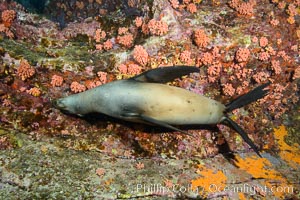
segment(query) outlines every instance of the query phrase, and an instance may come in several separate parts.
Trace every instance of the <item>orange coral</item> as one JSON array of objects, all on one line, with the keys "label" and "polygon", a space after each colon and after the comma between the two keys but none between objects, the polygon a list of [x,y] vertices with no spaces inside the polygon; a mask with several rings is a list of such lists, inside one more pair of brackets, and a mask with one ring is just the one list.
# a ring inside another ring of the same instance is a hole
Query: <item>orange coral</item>
[{"label": "orange coral", "polygon": [[220,74],[222,67],[221,63],[216,63],[214,64],[209,66],[207,70],[208,76],[209,83],[210,82],[215,82],[216,79]]},{"label": "orange coral", "polygon": [[191,14],[192,12],[192,14],[197,12],[197,8],[195,4],[194,3],[189,3],[191,4],[188,4],[187,9]]},{"label": "orange coral", "polygon": [[267,46],[268,42],[268,39],[265,37],[261,37],[259,41],[259,44],[262,48],[263,47]]},{"label": "orange coral", "polygon": [[27,60],[23,59],[22,59],[20,63],[19,68],[17,70],[17,74],[23,81],[31,77],[35,74],[35,69],[29,64]]},{"label": "orange coral", "polygon": [[180,58],[181,62],[183,62],[189,65],[191,65],[193,61],[191,58],[191,52],[187,50],[185,50],[180,54]]},{"label": "orange coral", "polygon": [[201,55],[199,59],[202,64],[206,65],[213,64],[214,58],[213,54],[208,52],[206,52],[202,54]]},{"label": "orange coral", "polygon": [[143,23],[143,18],[141,17],[136,17],[135,22],[136,27],[141,27]]},{"label": "orange coral", "polygon": [[295,70],[294,72],[293,79],[297,79],[300,78],[300,64]]},{"label": "orange coral", "polygon": [[265,51],[261,52],[258,54],[258,59],[262,61],[265,61],[269,59],[270,57],[269,53]]},{"label": "orange coral", "polygon": [[127,66],[124,64],[120,64],[118,67],[119,72],[123,74],[127,74]]},{"label": "orange coral", "polygon": [[106,170],[103,168],[100,168],[96,169],[96,174],[101,177],[102,176],[104,175]]},{"label": "orange coral", "polygon": [[144,167],[144,163],[140,162],[139,162],[137,163],[136,163],[135,167],[137,167],[135,168],[139,170],[144,169],[145,165]]},{"label": "orange coral", "polygon": [[149,59],[149,56],[147,52],[143,47],[144,46],[138,45],[137,44],[134,48],[133,52],[133,56],[136,61],[140,64],[144,66],[146,65]]},{"label": "orange coral", "polygon": [[119,35],[123,35],[127,33],[128,33],[128,28],[126,27],[121,27],[118,29],[118,33]]},{"label": "orange coral", "polygon": [[224,87],[222,88],[225,95],[229,96],[233,96],[235,94],[235,90],[232,85],[233,84],[228,83],[221,85]]},{"label": "orange coral", "polygon": [[31,95],[36,97],[40,96],[41,92],[38,88],[34,87],[35,88],[32,88],[28,90],[26,90],[27,93]]},{"label": "orange coral", "polygon": [[254,0],[250,0],[247,2],[246,2],[239,0],[233,0],[229,1],[229,6],[236,10],[239,14],[244,15],[253,15],[254,11],[254,6],[256,5],[256,1]]},{"label": "orange coral", "polygon": [[58,86],[56,87],[58,87],[62,85],[63,81],[63,77],[57,75],[53,75],[51,79],[51,85],[54,87]]},{"label": "orange coral", "polygon": [[131,33],[127,33],[127,34],[120,36],[117,37],[117,42],[125,47],[131,47],[133,43],[133,35]]},{"label": "orange coral", "polygon": [[75,81],[71,83],[70,87],[71,91],[76,92],[74,93],[79,93],[85,91],[86,89],[87,88],[83,85]]},{"label": "orange coral", "polygon": [[194,40],[197,46],[200,47],[206,47],[210,41],[209,37],[205,34],[204,30],[200,29],[199,29],[195,31],[194,34]]},{"label": "orange coral", "polygon": [[113,45],[112,41],[110,40],[108,40],[103,43],[103,47],[105,50],[109,50],[112,49]]},{"label": "orange coral", "polygon": [[87,89],[91,89],[96,87],[100,85],[101,85],[103,84],[99,81],[95,80],[87,80],[86,82],[85,80],[85,85]]},{"label": "orange coral", "polygon": [[270,22],[271,25],[273,26],[277,26],[279,24],[279,20],[275,19],[272,19]]},{"label": "orange coral", "polygon": [[97,74],[101,83],[103,83],[103,84],[107,82],[107,74],[108,73],[104,72],[99,71]]},{"label": "orange coral", "polygon": [[266,81],[270,76],[268,73],[264,72],[259,72],[253,75],[253,79],[258,83],[261,83]]},{"label": "orange coral", "polygon": [[128,74],[133,75],[135,75],[141,73],[142,68],[138,65],[134,64],[129,64],[127,70]]},{"label": "orange coral", "polygon": [[250,55],[250,50],[246,48],[239,48],[237,52],[236,53],[235,57],[238,62],[246,62],[248,59]]},{"label": "orange coral", "polygon": [[166,34],[168,31],[168,27],[167,23],[160,20],[158,21],[154,19],[151,19],[148,24],[148,26],[149,30],[152,35],[156,35],[160,36]]},{"label": "orange coral", "polygon": [[95,33],[94,40],[95,38],[96,42],[100,42],[102,40],[100,39],[105,39],[106,35],[106,33],[100,29],[97,29]]},{"label": "orange coral", "polygon": [[179,7],[179,1],[177,0],[170,0],[170,3],[173,8],[176,9]]},{"label": "orange coral", "polygon": [[7,10],[3,11],[1,15],[2,19],[2,23],[3,23],[5,27],[9,28],[11,25],[11,24],[15,18],[16,16],[16,12],[13,10]]},{"label": "orange coral", "polygon": [[282,70],[281,69],[280,62],[276,60],[272,60],[271,63],[271,67],[275,74],[280,74]]}]

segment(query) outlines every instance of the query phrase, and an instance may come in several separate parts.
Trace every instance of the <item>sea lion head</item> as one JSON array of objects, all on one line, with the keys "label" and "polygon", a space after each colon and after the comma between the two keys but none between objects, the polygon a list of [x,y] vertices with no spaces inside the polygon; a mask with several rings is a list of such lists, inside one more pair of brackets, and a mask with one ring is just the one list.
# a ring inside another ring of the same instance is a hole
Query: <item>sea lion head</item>
[{"label": "sea lion head", "polygon": [[62,111],[64,113],[68,114],[72,114],[76,115],[81,116],[79,104],[76,103],[72,97],[73,96],[68,96],[70,97],[61,98],[53,101],[53,106],[58,109]]}]

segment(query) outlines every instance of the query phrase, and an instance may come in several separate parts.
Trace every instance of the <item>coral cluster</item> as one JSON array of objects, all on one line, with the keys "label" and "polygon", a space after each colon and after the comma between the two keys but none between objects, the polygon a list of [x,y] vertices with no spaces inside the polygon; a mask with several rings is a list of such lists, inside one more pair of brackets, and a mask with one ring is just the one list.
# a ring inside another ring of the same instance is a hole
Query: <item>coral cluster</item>
[{"label": "coral cluster", "polygon": [[6,10],[2,11],[1,15],[0,32],[0,33],[4,32],[7,37],[12,38],[14,37],[14,35],[12,31],[11,32],[10,28],[12,24],[12,23],[16,17],[16,11],[14,10]]},{"label": "coral cluster", "polygon": [[35,69],[29,64],[27,60],[23,59],[22,59],[17,70],[17,75],[23,80],[25,80],[31,77],[35,74]]}]

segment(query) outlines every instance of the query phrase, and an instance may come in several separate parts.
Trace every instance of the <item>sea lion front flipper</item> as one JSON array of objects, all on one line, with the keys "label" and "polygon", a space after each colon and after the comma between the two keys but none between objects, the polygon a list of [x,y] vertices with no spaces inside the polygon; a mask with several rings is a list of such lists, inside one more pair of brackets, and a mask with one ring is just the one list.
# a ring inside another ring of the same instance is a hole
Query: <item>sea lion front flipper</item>
[{"label": "sea lion front flipper", "polygon": [[185,131],[179,129],[173,126],[166,123],[152,118],[147,116],[136,113],[125,113],[127,114],[123,114],[122,117],[131,118],[131,119],[135,118],[137,120],[145,122],[145,123],[159,126],[167,128],[172,130],[177,131],[184,134],[194,137],[194,136]]},{"label": "sea lion front flipper", "polygon": [[191,73],[199,72],[199,68],[190,66],[175,66],[171,67],[162,67],[146,71],[141,74],[131,78],[133,80],[144,82],[159,83],[166,83],[172,81],[177,78],[187,75]]}]

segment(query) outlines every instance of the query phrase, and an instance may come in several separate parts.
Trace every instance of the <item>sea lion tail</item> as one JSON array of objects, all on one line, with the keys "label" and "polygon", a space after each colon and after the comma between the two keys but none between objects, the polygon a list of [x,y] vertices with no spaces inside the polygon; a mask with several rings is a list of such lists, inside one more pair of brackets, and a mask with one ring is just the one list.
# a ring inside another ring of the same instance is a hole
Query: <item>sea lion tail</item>
[{"label": "sea lion tail", "polygon": [[243,95],[238,97],[229,103],[224,106],[226,106],[225,110],[225,114],[226,113],[230,112],[238,108],[242,107],[251,103],[257,100],[262,98],[268,94],[268,90],[264,89],[271,84],[268,82],[264,84],[259,86],[247,93]]},{"label": "sea lion tail", "polygon": [[262,98],[268,94],[268,90],[264,89],[269,85],[270,85],[270,82],[264,84],[257,87],[251,91],[233,100],[233,101],[226,105],[225,111],[225,115],[221,123],[231,128],[236,131],[251,148],[255,151],[257,155],[261,157],[261,156],[257,147],[253,142],[248,136],[246,132],[235,122],[227,115],[227,113],[236,109],[242,107],[255,101]]}]

